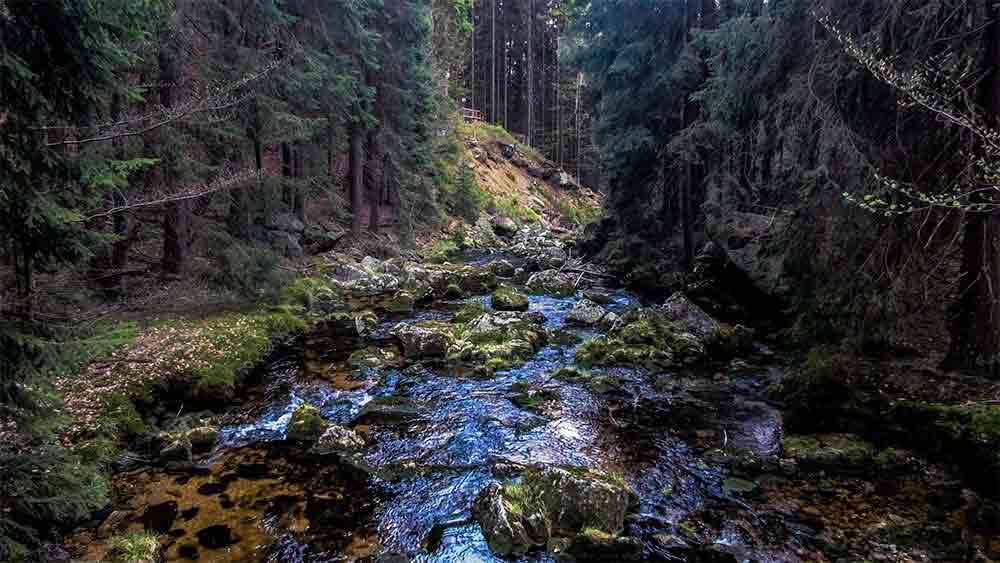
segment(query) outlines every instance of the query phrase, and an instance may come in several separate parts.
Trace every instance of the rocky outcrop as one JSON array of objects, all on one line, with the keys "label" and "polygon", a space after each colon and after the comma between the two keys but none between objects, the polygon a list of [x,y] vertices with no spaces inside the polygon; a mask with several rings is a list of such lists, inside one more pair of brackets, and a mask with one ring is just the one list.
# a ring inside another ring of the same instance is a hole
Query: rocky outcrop
[{"label": "rocky outcrop", "polygon": [[779,297],[787,296],[791,288],[785,265],[789,245],[778,245],[774,243],[785,230],[788,224],[787,218],[781,215],[767,215],[729,210],[723,216],[708,214],[706,228],[710,237],[723,251],[728,261],[744,273],[758,289],[770,296]]},{"label": "rocky outcrop", "polygon": [[552,540],[571,538],[588,531],[601,533],[610,537],[621,533],[626,515],[634,499],[634,493],[624,480],[614,475],[578,467],[542,466],[527,469],[519,483],[493,484],[484,489],[476,500],[473,510],[474,517],[480,525],[492,551],[502,557],[518,556],[536,548],[548,546]]}]

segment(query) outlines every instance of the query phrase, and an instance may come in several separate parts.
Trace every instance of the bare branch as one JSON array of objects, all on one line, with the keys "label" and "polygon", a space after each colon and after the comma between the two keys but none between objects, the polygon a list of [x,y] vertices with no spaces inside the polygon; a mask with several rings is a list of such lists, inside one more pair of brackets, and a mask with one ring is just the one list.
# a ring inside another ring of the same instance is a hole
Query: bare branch
[{"label": "bare branch", "polygon": [[226,171],[210,182],[188,186],[176,192],[167,194],[161,194],[145,200],[127,203],[89,215],[80,219],[80,221],[87,221],[139,209],[163,205],[168,203],[199,198],[218,192],[236,189],[241,189],[251,181],[255,182],[266,176],[262,170],[253,169],[238,171]]}]

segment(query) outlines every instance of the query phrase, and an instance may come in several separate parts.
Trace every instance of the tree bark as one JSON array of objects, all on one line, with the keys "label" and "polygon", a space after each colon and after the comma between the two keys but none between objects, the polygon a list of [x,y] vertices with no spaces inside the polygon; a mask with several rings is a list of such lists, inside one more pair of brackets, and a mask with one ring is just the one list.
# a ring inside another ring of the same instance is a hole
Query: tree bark
[{"label": "tree bark", "polygon": [[[966,213],[964,227],[960,281],[961,292],[951,324],[951,346],[945,365],[952,368],[981,372],[995,378],[1000,377],[1000,217],[995,211],[987,213]],[[983,64],[984,76],[979,86],[979,100],[986,124],[995,129],[1000,123],[1000,8],[995,5],[988,8],[988,25],[984,34],[985,47]]]},{"label": "tree bark", "polygon": [[[191,223],[192,207],[192,200],[182,200],[167,204],[163,220],[163,248],[161,260],[163,274],[179,276],[184,274],[187,270],[192,231]],[[175,53],[171,52],[170,46],[160,52],[159,61],[161,74],[160,101],[165,108],[171,108],[173,104],[173,84],[177,77],[178,72]],[[177,156],[172,147],[167,147],[168,153],[164,159],[163,182],[167,185],[167,193],[172,193],[177,169]],[[169,130],[163,130],[161,134],[165,145],[171,142]]]}]

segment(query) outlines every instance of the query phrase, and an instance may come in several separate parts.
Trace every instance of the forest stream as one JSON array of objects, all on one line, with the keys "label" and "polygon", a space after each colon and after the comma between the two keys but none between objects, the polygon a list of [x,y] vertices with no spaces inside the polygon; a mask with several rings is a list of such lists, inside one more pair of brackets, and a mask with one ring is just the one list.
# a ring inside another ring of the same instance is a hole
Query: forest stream
[{"label": "forest stream", "polygon": [[[973,546],[992,541],[969,531],[960,482],[941,468],[895,449],[880,450],[846,436],[829,435],[817,455],[792,460],[783,442],[782,413],[764,399],[766,387],[781,380],[786,370],[781,358],[759,342],[735,359],[664,372],[618,367],[572,371],[579,344],[605,330],[566,322],[583,291],[565,298],[530,294],[528,315],[542,314],[547,340],[523,365],[488,376],[438,363],[407,362],[393,333],[397,324],[448,320],[472,302],[492,309],[490,295],[434,301],[410,314],[383,317],[367,339],[345,339],[322,328],[273,354],[235,410],[228,413],[211,448],[186,468],[131,468],[115,475],[120,505],[130,507],[108,517],[161,535],[166,560],[231,561],[501,561],[488,542],[473,506],[491,482],[514,483],[529,468],[583,468],[621,479],[630,492],[620,535],[613,537],[586,530],[575,539],[549,537],[545,544],[515,548],[506,555],[522,561],[585,560],[794,561],[963,559]],[[289,426],[305,404],[316,408],[323,419],[348,433],[347,446],[329,456],[289,438]],[[594,286],[586,294],[618,315],[646,304],[629,291]],[[96,557],[103,526],[79,531],[70,542]],[[860,471],[851,461],[855,451],[878,461],[873,471]],[[469,260],[477,269],[503,256],[498,254]],[[574,503],[569,490],[556,492]]]}]

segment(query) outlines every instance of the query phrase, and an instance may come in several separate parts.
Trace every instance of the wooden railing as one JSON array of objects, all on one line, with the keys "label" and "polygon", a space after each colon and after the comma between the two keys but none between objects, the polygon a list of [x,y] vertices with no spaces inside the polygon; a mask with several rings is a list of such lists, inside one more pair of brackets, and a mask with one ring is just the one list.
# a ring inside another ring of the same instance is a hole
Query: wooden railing
[{"label": "wooden railing", "polygon": [[476,109],[463,107],[460,111],[465,122],[470,123],[475,123],[484,121],[483,113],[479,110]]}]

